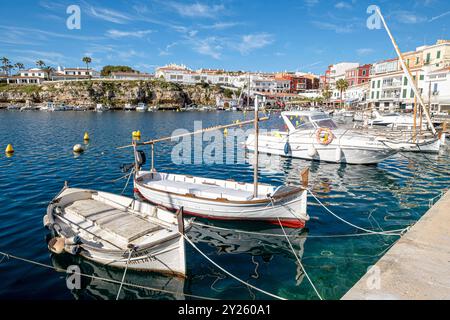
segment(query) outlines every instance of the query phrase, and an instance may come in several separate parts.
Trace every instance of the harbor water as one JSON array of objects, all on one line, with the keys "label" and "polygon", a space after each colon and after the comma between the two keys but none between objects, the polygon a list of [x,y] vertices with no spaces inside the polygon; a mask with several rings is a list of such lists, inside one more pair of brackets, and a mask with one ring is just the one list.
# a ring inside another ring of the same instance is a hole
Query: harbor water
[{"label": "harbor water", "polygon": [[[66,181],[73,187],[94,189],[133,196],[132,182],[124,189],[127,180],[113,181],[123,175],[120,169],[121,164],[133,162],[131,149],[118,150],[117,147],[131,143],[131,131],[140,130],[144,140],[170,135],[180,127],[192,132],[195,121],[202,121],[203,128],[248,119],[253,115],[236,112],[162,112],[146,113],[124,112],[24,112],[0,111],[0,147],[4,149],[8,143],[14,145],[15,153],[12,157],[0,154],[0,251],[63,269],[71,265],[78,265],[83,273],[120,281],[123,272],[66,255],[54,256],[48,251],[46,243],[47,232],[41,223],[49,201],[58,193]],[[439,154],[398,154],[376,166],[342,165],[312,162],[295,159],[278,158],[270,162],[261,161],[260,182],[278,185],[290,183],[300,185],[300,170],[310,167],[310,188],[328,208],[344,219],[363,228],[379,231],[405,228],[418,220],[449,185],[450,169],[449,152],[445,150]],[[187,234],[208,257],[233,274],[259,288],[288,299],[319,299],[305,276],[279,226],[262,224],[209,222],[205,220],[197,220],[197,224]],[[311,217],[305,230],[287,230],[292,246],[323,299],[340,299],[394,243],[399,237],[382,235],[360,235],[361,232],[335,218],[309,196],[308,201],[308,212]],[[121,299],[190,299],[197,296],[221,299],[268,299],[265,295],[241,284],[212,265],[187,243],[187,276],[184,280],[153,274],[128,273],[126,281],[142,287],[123,287]],[[53,270],[0,256],[0,299],[115,299],[119,285],[96,279],[83,278],[80,289],[69,289],[66,282],[67,274]],[[163,143],[156,146],[155,168],[160,171],[250,182],[254,181],[252,164],[202,164],[176,165],[172,163],[171,154],[174,143]],[[83,155],[73,155],[72,146],[82,142],[85,131],[89,132],[90,140]],[[273,113],[271,122],[264,124],[267,128],[274,124],[279,116]],[[141,288],[150,287],[160,291]],[[148,155],[150,148],[144,148]]]}]

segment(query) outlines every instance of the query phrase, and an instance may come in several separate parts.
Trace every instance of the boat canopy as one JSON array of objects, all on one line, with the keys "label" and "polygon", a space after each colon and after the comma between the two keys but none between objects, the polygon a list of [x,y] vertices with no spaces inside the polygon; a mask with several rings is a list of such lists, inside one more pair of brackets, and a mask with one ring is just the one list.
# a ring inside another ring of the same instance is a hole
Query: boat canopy
[{"label": "boat canopy", "polygon": [[308,130],[313,130],[318,128],[322,128],[337,129],[337,126],[333,120],[327,114],[323,112],[313,111],[293,111],[291,112],[283,112],[282,117],[289,130],[289,131]]}]

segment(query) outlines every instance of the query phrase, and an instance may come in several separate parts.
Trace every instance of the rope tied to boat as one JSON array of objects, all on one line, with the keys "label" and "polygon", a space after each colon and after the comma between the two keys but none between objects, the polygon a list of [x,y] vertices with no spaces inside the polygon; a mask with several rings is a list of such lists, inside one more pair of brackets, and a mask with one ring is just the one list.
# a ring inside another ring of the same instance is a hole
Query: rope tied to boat
[{"label": "rope tied to boat", "polygon": [[282,224],[280,218],[277,218],[280,226],[289,245],[292,251],[292,252],[303,271],[309,282],[314,290],[316,294],[319,298],[320,300],[324,300],[318,291],[316,287],[306,271],[306,270],[300,260],[293,247],[291,242],[288,237]]},{"label": "rope tied to boat", "polygon": [[[196,295],[177,292],[172,291],[164,289],[159,289],[141,285],[130,283],[124,282],[123,285],[133,288],[159,292],[179,296],[177,295],[182,295],[193,298],[207,300],[219,300],[214,298]],[[68,272],[66,269],[60,268],[28,259],[13,255],[0,251],[0,254],[9,259],[13,259],[19,261],[25,262],[27,263],[45,268],[51,269],[57,272],[62,272],[67,274]],[[70,272],[70,274],[74,274],[88,278],[103,281],[114,284],[119,284],[122,282],[115,280],[77,272]]]},{"label": "rope tied to boat", "polygon": [[123,275],[118,292],[116,298],[116,300],[119,300],[120,295],[127,272],[130,260],[131,260],[132,253],[135,251],[135,246],[131,244],[127,247],[129,247],[129,255],[127,260],[125,269]]},{"label": "rope tied to boat", "polygon": [[226,270],[211,259],[196,246],[186,235],[180,232],[178,233],[198,252],[207,260],[223,272],[234,279],[248,287],[260,292],[273,298],[275,298],[281,300],[287,300],[287,299],[271,293],[264,290],[256,287],[241,279]]},{"label": "rope tied to boat", "polygon": [[122,195],[124,194],[129,184],[131,177],[135,171],[135,169],[133,169],[130,173],[129,175],[126,183],[125,186],[122,191],[121,194]]},{"label": "rope tied to boat", "polygon": [[320,205],[329,213],[342,222],[352,227],[365,232],[367,233],[383,235],[401,236],[405,233],[403,232],[409,228],[399,229],[401,230],[381,231],[375,231],[364,228],[356,225],[344,219],[332,211],[322,203],[314,193],[308,188],[308,191],[311,195],[318,203]]}]

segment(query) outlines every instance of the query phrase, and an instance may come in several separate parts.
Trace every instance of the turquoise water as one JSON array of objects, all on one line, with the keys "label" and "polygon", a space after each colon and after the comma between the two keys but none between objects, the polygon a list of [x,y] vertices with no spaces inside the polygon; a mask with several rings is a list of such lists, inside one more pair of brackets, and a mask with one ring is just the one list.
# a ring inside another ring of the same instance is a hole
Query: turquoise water
[{"label": "turquoise water", "polygon": [[[47,232],[41,224],[48,203],[68,180],[70,186],[97,189],[117,193],[122,192],[126,181],[111,182],[121,176],[120,165],[133,161],[130,150],[116,150],[117,146],[129,143],[132,131],[141,130],[144,138],[153,138],[167,135],[181,127],[192,131],[194,120],[202,120],[205,127],[244,119],[244,114],[229,112],[189,113],[164,112],[148,113],[107,112],[102,114],[87,112],[22,112],[0,111],[0,148],[4,149],[8,143],[12,143],[16,151],[13,157],[7,158],[2,151],[0,158],[0,250],[49,265],[65,268],[69,265],[79,264],[84,273],[120,280],[123,272],[99,266],[67,255],[53,257],[48,251],[46,245]],[[351,166],[317,163],[299,160],[280,159],[261,168],[261,181],[270,184],[299,183],[299,171],[307,166],[311,168],[310,183],[315,193],[333,211],[356,225],[373,230],[387,230],[403,228],[415,222],[427,211],[429,202],[449,186],[450,161],[448,151],[438,155],[423,155],[417,154],[397,155],[376,166]],[[255,226],[236,223],[215,223],[216,228],[196,226],[187,234],[209,257],[230,272],[260,288],[288,299],[317,299],[316,294],[302,272],[285,239],[265,234],[281,234],[280,228],[263,224]],[[377,235],[336,237],[331,235],[354,235],[359,232],[334,218],[309,197],[308,211],[311,218],[305,231],[289,230],[293,246],[321,295],[326,299],[339,299],[394,242],[398,238]],[[172,294],[134,288],[124,288],[121,298],[134,299],[138,298],[161,299],[186,298],[192,295],[223,299],[260,299],[268,297],[237,282],[210,264],[187,244],[188,277],[185,281],[155,275],[130,273],[127,279],[131,283],[178,293]],[[119,285],[84,278],[81,290],[69,290],[66,286],[66,275],[56,271],[0,257],[0,298],[45,299],[115,299]],[[157,145],[156,166],[158,170],[252,182],[254,170],[250,164],[226,165],[196,165],[176,166],[171,161],[170,154],[173,143]],[[73,144],[82,143],[84,130],[89,132],[91,140],[84,155],[76,156],[72,153]],[[132,197],[132,184],[126,188],[125,194]],[[272,121],[264,126],[275,125],[276,115]],[[245,229],[254,233],[241,233],[238,229]]]}]

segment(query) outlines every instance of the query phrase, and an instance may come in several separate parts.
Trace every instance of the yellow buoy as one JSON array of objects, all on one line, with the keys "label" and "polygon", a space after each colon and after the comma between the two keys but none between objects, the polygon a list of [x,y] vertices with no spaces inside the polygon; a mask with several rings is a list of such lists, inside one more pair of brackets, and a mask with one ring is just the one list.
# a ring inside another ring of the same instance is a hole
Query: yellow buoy
[{"label": "yellow buoy", "polygon": [[224,135],[226,136],[228,134],[228,130],[226,127],[224,130]]},{"label": "yellow buoy", "polygon": [[90,138],[88,132],[85,132],[84,135],[84,140],[86,141],[90,140]]},{"label": "yellow buoy", "polygon": [[11,144],[8,144],[5,150],[6,155],[7,154],[11,154],[10,155],[14,153],[14,150]]}]

